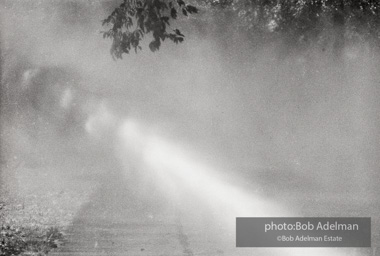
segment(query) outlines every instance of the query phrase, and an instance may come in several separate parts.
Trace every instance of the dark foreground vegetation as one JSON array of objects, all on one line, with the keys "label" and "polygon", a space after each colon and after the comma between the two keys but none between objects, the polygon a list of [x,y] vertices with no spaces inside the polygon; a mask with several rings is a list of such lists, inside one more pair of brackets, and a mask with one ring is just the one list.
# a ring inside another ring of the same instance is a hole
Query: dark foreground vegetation
[{"label": "dark foreground vegetation", "polygon": [[63,242],[63,234],[56,228],[51,227],[46,230],[42,230],[38,228],[33,229],[6,225],[1,226],[0,240],[0,255],[4,256],[13,255],[46,255],[54,248],[58,248]]}]

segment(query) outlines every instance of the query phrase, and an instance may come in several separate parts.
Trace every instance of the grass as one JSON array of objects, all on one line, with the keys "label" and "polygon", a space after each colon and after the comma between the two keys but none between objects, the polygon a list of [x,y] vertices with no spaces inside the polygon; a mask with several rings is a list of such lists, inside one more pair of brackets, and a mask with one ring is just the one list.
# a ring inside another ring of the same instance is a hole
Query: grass
[{"label": "grass", "polygon": [[[58,249],[64,245],[65,241],[65,233],[83,204],[87,203],[90,196],[96,185],[92,182],[73,178],[72,171],[72,166],[66,166],[59,164],[50,164],[28,165],[27,163],[19,164],[13,164],[8,161],[8,165],[3,164],[0,166],[2,171],[0,179],[0,256],[23,255],[43,256],[54,250]],[[73,164],[80,167],[78,163],[70,162]]]}]

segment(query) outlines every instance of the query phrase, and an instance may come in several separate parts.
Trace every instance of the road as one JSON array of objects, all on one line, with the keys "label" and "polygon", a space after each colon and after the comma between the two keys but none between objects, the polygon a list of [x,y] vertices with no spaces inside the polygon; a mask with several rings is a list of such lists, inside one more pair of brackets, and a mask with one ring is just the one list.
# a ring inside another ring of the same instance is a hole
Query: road
[{"label": "road", "polygon": [[[221,212],[213,212],[211,208],[201,201],[194,195],[181,195],[181,202],[172,203],[158,193],[153,193],[148,196],[143,192],[136,192],[134,185],[116,176],[106,176],[103,185],[93,196],[91,200],[78,214],[68,232],[68,242],[61,252],[51,254],[64,256],[71,255],[154,255],[160,256],[175,255],[191,256],[196,255],[318,255],[319,249],[306,249],[308,253],[295,249],[275,249],[235,248],[235,235],[220,218]],[[373,255],[370,251],[348,250],[344,253],[335,249],[326,250],[322,249],[323,255]]]},{"label": "road", "polygon": [[[194,155],[188,154],[172,142],[142,134],[135,134],[130,129],[128,134],[134,134],[133,138],[120,136],[120,140],[126,142],[127,148],[119,147],[115,158],[104,164],[109,169],[95,176],[99,181],[99,188],[92,196],[88,204],[84,205],[69,228],[67,234],[68,241],[60,251],[51,254],[60,256],[77,255],[154,255],[160,256],[181,255],[185,256],[200,255],[262,255],[266,256],[323,255],[327,256],[360,255],[376,255],[380,253],[369,249],[303,248],[268,248],[264,249],[252,248],[235,248],[235,216],[273,216],[302,216],[305,210],[301,211],[302,207],[282,203],[255,192],[256,190],[242,189],[238,182],[230,177],[223,177],[208,163],[199,162]],[[310,213],[318,208],[309,209]]]}]

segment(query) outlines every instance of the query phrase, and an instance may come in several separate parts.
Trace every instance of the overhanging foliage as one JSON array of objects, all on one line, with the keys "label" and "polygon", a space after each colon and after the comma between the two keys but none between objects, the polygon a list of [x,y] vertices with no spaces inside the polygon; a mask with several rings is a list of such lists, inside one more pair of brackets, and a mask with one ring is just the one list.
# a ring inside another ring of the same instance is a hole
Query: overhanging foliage
[{"label": "overhanging foliage", "polygon": [[124,53],[129,53],[131,49],[137,50],[141,49],[140,42],[145,35],[150,33],[154,36],[149,46],[152,51],[159,50],[162,41],[168,39],[176,43],[184,41],[184,35],[177,29],[169,30],[170,22],[177,18],[179,14],[187,15],[197,13],[199,7],[206,10],[205,15],[216,15],[228,12],[233,13],[237,21],[236,25],[255,37],[281,38],[294,45],[307,45],[313,42],[324,44],[331,43],[336,50],[342,49],[346,41],[370,41],[378,44],[380,40],[380,1],[374,0],[193,0],[194,5],[187,4],[189,0],[124,0],[122,4],[112,12],[110,16],[103,21],[103,25],[108,25],[112,27],[103,33],[103,37],[112,39],[111,55],[120,59]]},{"label": "overhanging foliage", "polygon": [[122,58],[122,53],[128,53],[132,50],[141,49],[140,42],[145,35],[152,34],[153,38],[149,45],[150,51],[155,51],[159,49],[162,41],[168,39],[176,43],[182,42],[185,36],[177,29],[169,30],[171,20],[176,20],[179,14],[187,16],[198,12],[197,8],[191,5],[187,4],[182,0],[124,0],[122,4],[113,11],[103,22],[103,26],[107,25],[112,27],[107,31],[103,32],[103,37],[112,39],[111,53],[114,58]]}]

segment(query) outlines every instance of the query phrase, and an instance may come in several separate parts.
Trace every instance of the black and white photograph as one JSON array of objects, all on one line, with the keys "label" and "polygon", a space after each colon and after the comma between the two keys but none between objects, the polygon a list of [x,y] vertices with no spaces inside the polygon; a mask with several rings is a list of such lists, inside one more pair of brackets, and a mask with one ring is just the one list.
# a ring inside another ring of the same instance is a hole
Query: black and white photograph
[{"label": "black and white photograph", "polygon": [[0,0],[0,256],[380,256],[380,0]]}]

